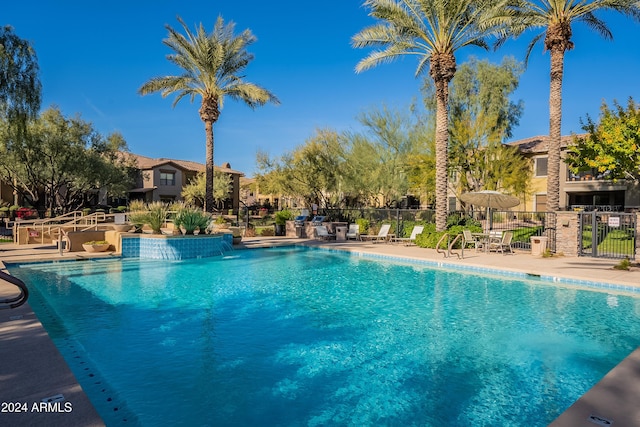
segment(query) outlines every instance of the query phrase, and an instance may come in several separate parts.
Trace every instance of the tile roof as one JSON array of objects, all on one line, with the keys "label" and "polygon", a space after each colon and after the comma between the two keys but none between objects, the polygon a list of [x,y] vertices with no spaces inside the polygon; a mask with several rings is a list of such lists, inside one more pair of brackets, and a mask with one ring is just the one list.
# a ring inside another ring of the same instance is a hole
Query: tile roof
[{"label": "tile roof", "polygon": [[[527,153],[544,153],[548,152],[549,135],[541,135],[510,142],[506,144],[512,146],[517,146],[520,152]],[[583,138],[588,134],[573,134],[571,135],[561,137],[561,148],[567,147],[574,138]]]},{"label": "tile roof", "polygon": [[[197,162],[176,159],[160,158],[152,158],[132,153],[131,154],[135,160],[139,168],[145,170],[150,169],[170,163],[185,170],[200,172],[205,172],[205,165]],[[231,169],[229,163],[226,163],[221,166],[214,165],[214,169],[222,172],[244,176],[243,172],[238,171]]]}]

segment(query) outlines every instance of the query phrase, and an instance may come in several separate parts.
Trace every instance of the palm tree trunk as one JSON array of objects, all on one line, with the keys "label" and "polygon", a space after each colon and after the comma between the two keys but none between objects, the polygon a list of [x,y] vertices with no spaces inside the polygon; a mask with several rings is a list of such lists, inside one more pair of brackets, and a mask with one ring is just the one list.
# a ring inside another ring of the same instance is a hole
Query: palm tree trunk
[{"label": "palm tree trunk", "polygon": [[448,168],[448,112],[447,108],[448,96],[448,80],[440,79],[434,82],[436,87],[436,189],[436,231],[444,231],[446,228],[446,224],[448,209],[448,176],[447,172]]},{"label": "palm tree trunk", "polygon": [[564,48],[552,48],[550,53],[551,57],[550,92],[549,102],[550,116],[550,125],[548,155],[547,194],[547,211],[557,211],[560,207],[560,176],[559,178],[560,166],[561,136],[562,102],[562,88],[563,72],[564,52]]},{"label": "palm tree trunk", "polygon": [[214,213],[214,187],[213,183],[214,177],[214,145],[213,122],[210,120],[205,120],[206,142],[206,154],[205,177],[206,182],[205,187],[205,212]]}]

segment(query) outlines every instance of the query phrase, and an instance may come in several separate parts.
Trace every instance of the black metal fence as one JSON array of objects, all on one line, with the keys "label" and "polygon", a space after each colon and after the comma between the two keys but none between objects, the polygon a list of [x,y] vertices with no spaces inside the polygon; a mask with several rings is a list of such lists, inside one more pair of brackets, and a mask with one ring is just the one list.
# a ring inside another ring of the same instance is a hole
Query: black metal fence
[{"label": "black metal fence", "polygon": [[544,236],[548,238],[547,247],[554,253],[556,249],[556,214],[552,212],[523,212],[501,211],[492,211],[491,217],[487,218],[486,212],[482,211],[476,211],[471,214],[474,218],[482,223],[484,230],[505,231],[513,231],[513,239],[512,246],[516,248],[527,250],[531,250],[531,237]]},{"label": "black metal fence", "polygon": [[595,211],[591,212],[579,212],[579,255],[605,258],[622,259],[626,258],[635,259],[636,243],[636,232],[637,228],[636,221],[637,217],[635,213],[609,213]]},{"label": "black metal fence", "polygon": [[[527,250],[531,250],[531,237],[540,236],[546,236],[548,240],[547,247],[554,253],[556,248],[556,214],[551,212],[532,212],[492,211],[490,218],[485,211],[479,211],[469,212],[459,211],[449,213],[450,223],[457,223],[460,218],[470,217],[478,221],[485,231],[513,231],[512,247]],[[395,234],[402,237],[405,222],[435,223],[435,210],[405,209],[383,209],[365,208],[363,209],[324,209],[321,213],[327,216],[327,220],[334,221],[343,221],[352,223],[361,218],[369,221],[370,226],[377,228],[382,222],[391,223]]]}]

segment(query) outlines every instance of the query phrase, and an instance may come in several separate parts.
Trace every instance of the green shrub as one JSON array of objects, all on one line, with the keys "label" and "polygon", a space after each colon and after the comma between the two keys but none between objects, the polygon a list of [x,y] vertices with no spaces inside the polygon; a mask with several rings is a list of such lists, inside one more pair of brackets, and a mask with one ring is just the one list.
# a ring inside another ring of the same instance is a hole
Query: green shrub
[{"label": "green shrub", "polygon": [[287,220],[291,220],[294,219],[293,213],[289,210],[284,209],[286,210],[277,211],[274,216],[275,218],[275,224],[278,225],[285,225]]},{"label": "green shrub", "polygon": [[145,223],[151,228],[154,234],[161,234],[161,229],[164,224],[165,223],[168,211],[164,203],[160,202],[154,202],[146,206],[148,208],[147,215]]},{"label": "green shrub", "polygon": [[140,229],[145,224],[146,220],[146,212],[142,211],[134,211],[136,212],[131,212],[128,217],[130,222],[137,228]]},{"label": "green shrub", "polygon": [[142,211],[146,210],[146,208],[145,203],[141,200],[134,200],[129,203],[129,211],[133,212],[138,211]]},{"label": "green shrub", "polygon": [[359,233],[362,234],[367,234],[369,229],[370,221],[364,218],[360,218],[356,219],[355,223],[359,225]]},{"label": "green shrub", "polygon": [[473,218],[464,214],[457,213],[453,213],[447,217],[447,221],[446,225],[447,229],[456,226],[462,226],[466,228],[479,227],[481,232],[482,231],[481,227],[481,223]]},{"label": "green shrub", "polygon": [[619,270],[630,270],[631,264],[631,263],[628,257],[627,257],[623,259],[617,264],[613,266],[615,267],[612,268]]},{"label": "green shrub", "polygon": [[430,233],[423,231],[424,232],[416,237],[416,245],[420,247],[427,248],[435,248],[438,242],[445,232],[432,232]]},{"label": "green shrub", "polygon": [[155,202],[145,205],[132,202],[131,206],[136,207],[129,215],[129,221],[138,228],[140,228],[144,225],[148,225],[154,234],[161,234],[161,229],[165,222],[167,217],[168,211],[167,207],[161,202]]},{"label": "green shrub", "polygon": [[260,233],[261,236],[274,236],[275,234],[275,230],[272,228],[270,228],[266,227],[268,228],[263,228]]},{"label": "green shrub", "polygon": [[[435,224],[430,223],[430,224],[425,225],[423,232],[416,237],[416,246],[435,249],[437,244],[445,233],[448,233],[450,237],[448,242],[452,242],[455,239],[457,235],[462,234],[464,229],[468,229],[474,232],[482,232],[482,228],[479,226],[470,226],[456,225],[451,227],[447,230],[442,232],[435,232]],[[462,239],[459,239],[454,248],[461,248],[462,243]],[[445,245],[443,244],[441,249],[446,249]]]},{"label": "green shrub", "polygon": [[196,229],[203,231],[207,229],[211,221],[211,217],[200,208],[184,206],[179,209],[174,218],[173,223],[176,228],[183,228],[186,234],[192,235]]}]

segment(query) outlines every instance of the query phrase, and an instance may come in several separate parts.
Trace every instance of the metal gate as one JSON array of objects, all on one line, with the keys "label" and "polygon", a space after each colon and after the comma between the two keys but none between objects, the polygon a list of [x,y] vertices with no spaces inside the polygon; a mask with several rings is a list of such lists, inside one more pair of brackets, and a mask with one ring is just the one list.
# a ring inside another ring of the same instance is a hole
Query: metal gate
[{"label": "metal gate", "polygon": [[635,213],[594,212],[580,212],[579,217],[579,255],[606,258],[635,259],[636,241],[636,219],[637,217]]}]

